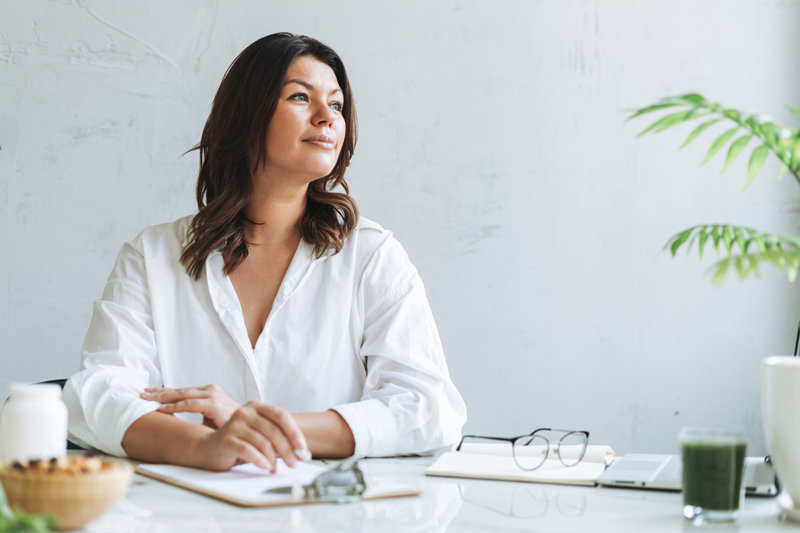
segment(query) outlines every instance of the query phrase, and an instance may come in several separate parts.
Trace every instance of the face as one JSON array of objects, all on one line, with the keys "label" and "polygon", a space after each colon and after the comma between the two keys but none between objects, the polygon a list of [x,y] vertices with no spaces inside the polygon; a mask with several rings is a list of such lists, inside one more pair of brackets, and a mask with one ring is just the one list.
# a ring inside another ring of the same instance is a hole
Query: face
[{"label": "face", "polygon": [[279,177],[285,179],[299,180],[309,183],[330,173],[337,161],[344,139],[346,127],[342,112],[344,103],[343,94],[332,68],[311,57],[300,57],[293,62],[288,70],[278,104],[268,127],[266,137],[266,164],[263,168],[267,177]]}]

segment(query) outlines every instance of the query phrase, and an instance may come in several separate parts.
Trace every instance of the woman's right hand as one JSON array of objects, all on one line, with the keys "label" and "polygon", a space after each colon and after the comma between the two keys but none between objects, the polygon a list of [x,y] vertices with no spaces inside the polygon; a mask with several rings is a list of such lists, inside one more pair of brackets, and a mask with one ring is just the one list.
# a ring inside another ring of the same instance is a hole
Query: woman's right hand
[{"label": "woman's right hand", "polygon": [[276,406],[255,401],[251,401],[235,411],[228,421],[219,429],[206,433],[197,443],[194,450],[196,466],[215,471],[226,471],[239,464],[252,463],[275,474],[277,461],[280,456],[289,467],[294,467],[298,459],[294,450],[307,450],[306,440],[294,418],[288,411]]}]

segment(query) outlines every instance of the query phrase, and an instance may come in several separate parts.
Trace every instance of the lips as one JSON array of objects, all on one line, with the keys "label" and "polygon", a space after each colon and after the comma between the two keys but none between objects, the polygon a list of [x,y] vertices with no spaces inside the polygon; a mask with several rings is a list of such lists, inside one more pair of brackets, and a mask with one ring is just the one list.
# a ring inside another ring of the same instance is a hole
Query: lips
[{"label": "lips", "polygon": [[303,140],[303,142],[316,146],[327,149],[335,149],[335,144],[332,138],[324,135],[316,135]]}]

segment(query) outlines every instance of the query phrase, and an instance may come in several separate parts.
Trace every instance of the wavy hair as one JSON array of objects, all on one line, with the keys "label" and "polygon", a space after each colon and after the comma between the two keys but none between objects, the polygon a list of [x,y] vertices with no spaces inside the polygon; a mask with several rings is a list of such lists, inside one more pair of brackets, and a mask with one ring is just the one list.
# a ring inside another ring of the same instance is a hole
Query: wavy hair
[{"label": "wavy hair", "polygon": [[[338,253],[355,227],[358,219],[358,210],[344,177],[346,169],[354,152],[357,136],[357,119],[351,89],[344,64],[334,50],[315,39],[289,33],[276,33],[260,39],[241,52],[225,73],[215,97],[199,143],[188,151],[199,151],[200,166],[196,190],[198,212],[191,222],[180,260],[189,275],[196,279],[200,279],[207,256],[218,249],[223,254],[225,275],[235,270],[248,255],[248,243],[245,238],[245,224],[257,224],[246,216],[244,211],[250,201],[252,190],[250,154],[257,153],[256,165],[266,159],[266,132],[277,106],[288,69],[293,61],[299,57],[310,56],[328,65],[333,71],[343,94],[344,107],[342,113],[346,126],[342,148],[335,166],[329,174],[309,184],[305,210],[299,222],[299,229],[303,239],[314,246],[314,253],[320,258],[330,247]],[[340,185],[345,193],[333,191]]]}]

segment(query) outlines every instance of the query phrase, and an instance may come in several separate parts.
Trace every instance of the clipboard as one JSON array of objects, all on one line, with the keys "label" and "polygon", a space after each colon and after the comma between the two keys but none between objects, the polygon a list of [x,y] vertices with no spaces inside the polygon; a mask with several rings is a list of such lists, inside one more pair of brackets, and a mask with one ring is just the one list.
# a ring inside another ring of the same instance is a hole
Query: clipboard
[{"label": "clipboard", "polygon": [[[214,472],[193,468],[171,465],[162,465],[142,463],[137,465],[135,470],[138,474],[231,504],[243,507],[269,507],[326,503],[332,503],[324,500],[296,499],[290,494],[265,493],[268,489],[290,487],[297,482],[307,485],[318,475],[328,469],[313,464],[300,462],[295,469],[290,469],[279,459],[277,473],[274,475],[253,465],[240,465],[227,472]],[[416,496],[422,492],[414,487],[378,480],[371,482],[362,500],[367,500]]]}]

